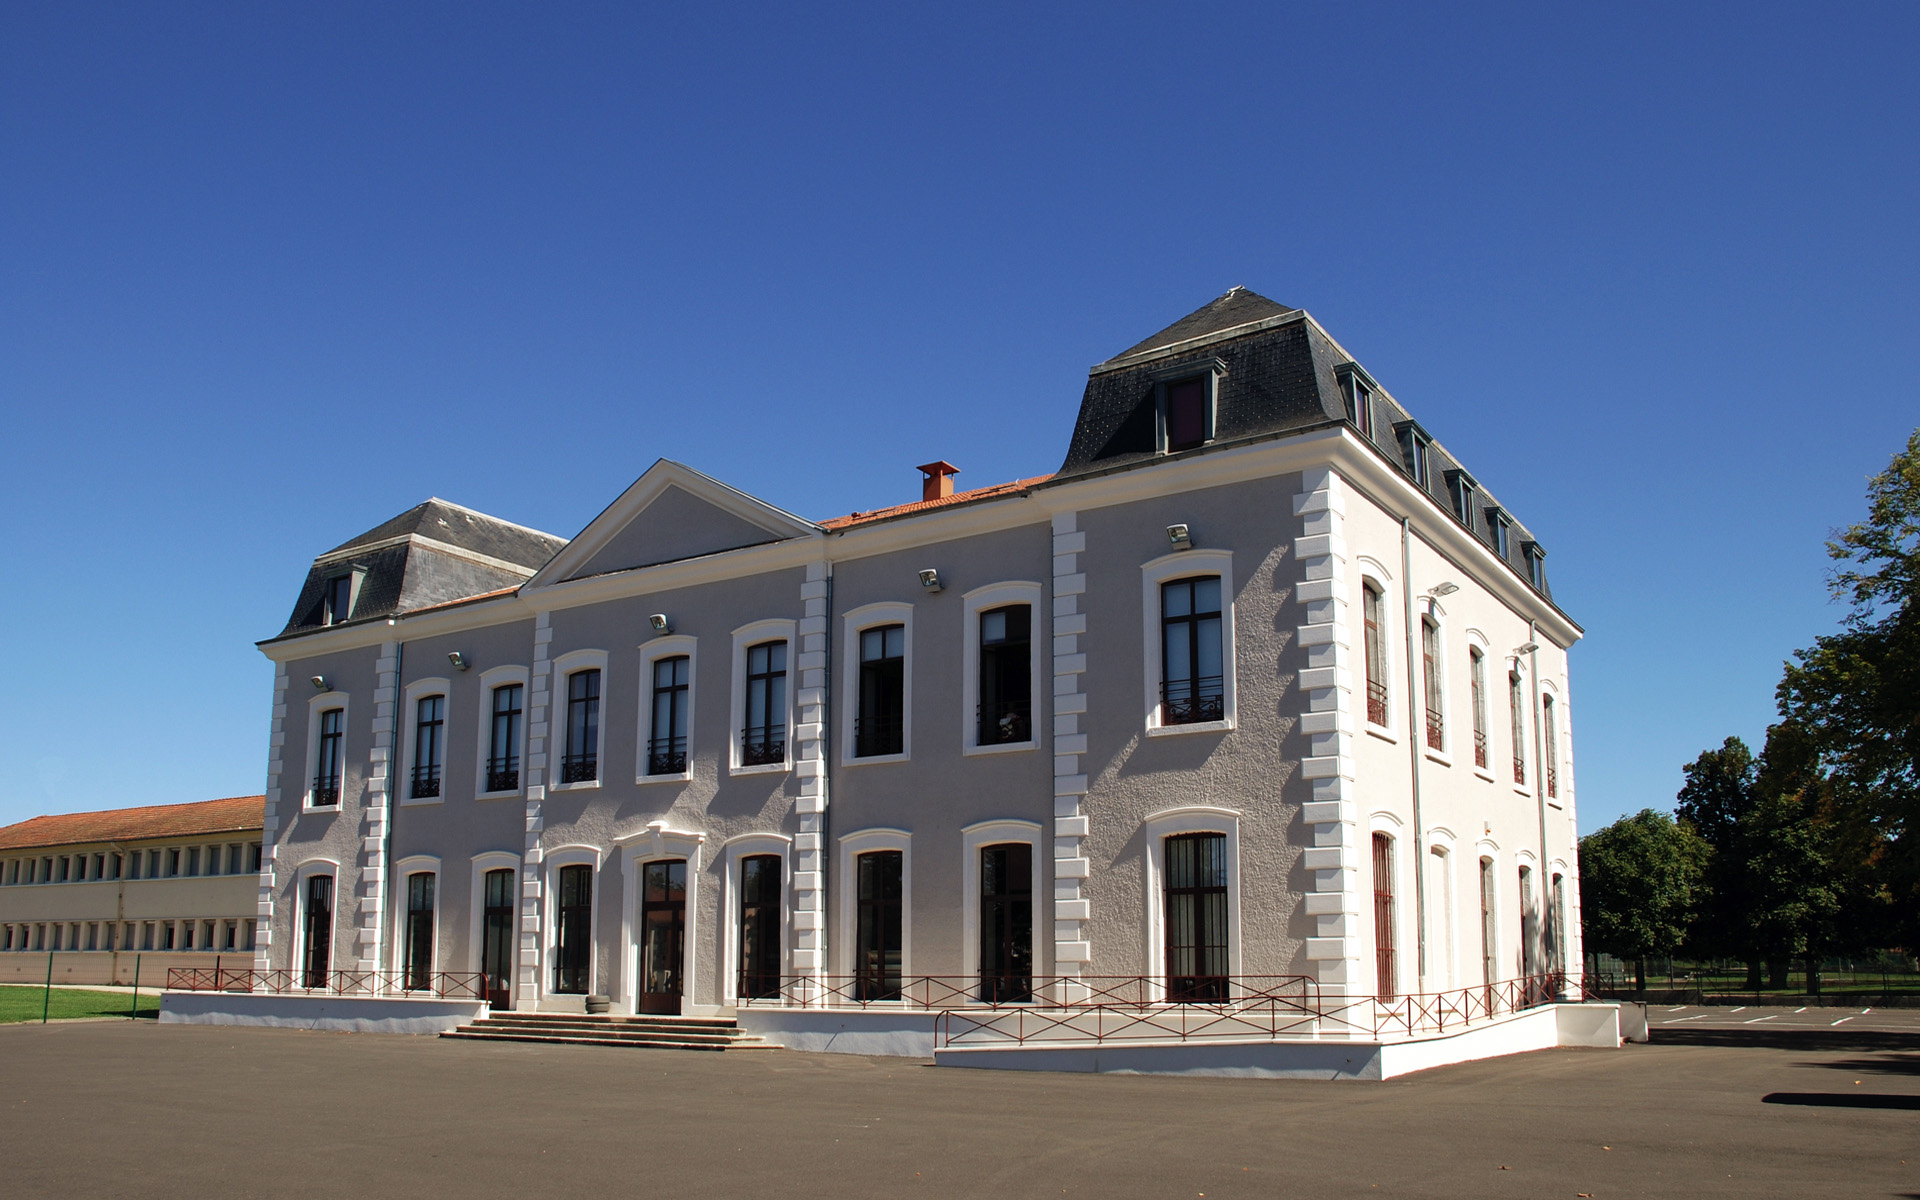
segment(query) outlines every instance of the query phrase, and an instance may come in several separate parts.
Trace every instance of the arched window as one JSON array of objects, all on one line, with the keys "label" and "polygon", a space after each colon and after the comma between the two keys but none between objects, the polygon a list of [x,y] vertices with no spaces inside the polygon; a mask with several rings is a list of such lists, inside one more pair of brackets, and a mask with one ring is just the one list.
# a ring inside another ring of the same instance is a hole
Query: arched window
[{"label": "arched window", "polygon": [[1544,746],[1543,782],[1548,798],[1557,798],[1557,763],[1556,724],[1553,697],[1542,696],[1541,732]]},{"label": "arched window", "polygon": [[1509,673],[1510,712],[1513,772],[1514,784],[1526,784],[1525,728],[1525,702],[1521,677],[1517,670]]},{"label": "arched window", "polygon": [[1032,844],[1021,842],[983,846],[979,852],[980,999],[989,1002],[1016,1002],[1032,998],[1033,948]]},{"label": "arched window", "polygon": [[584,994],[589,990],[591,953],[593,868],[588,864],[562,866],[558,873],[557,940],[555,950],[555,972],[554,991],[559,994]]},{"label": "arched window", "polygon": [[1537,899],[1533,894],[1532,869],[1522,865],[1518,870],[1519,892],[1521,908],[1521,963],[1523,978],[1530,979],[1539,973],[1539,915]]},{"label": "arched window", "polygon": [[1363,583],[1364,643],[1368,721],[1375,725],[1386,726],[1388,718],[1387,670],[1384,643],[1384,611],[1381,590],[1370,580]]},{"label": "arched window", "polygon": [[1392,839],[1385,833],[1373,833],[1371,841],[1374,908],[1374,938],[1376,953],[1376,993],[1379,998],[1390,999],[1396,994],[1395,921],[1392,864]]},{"label": "arched window", "polygon": [[740,859],[739,997],[747,999],[778,997],[781,988],[782,934],[783,917],[781,900],[783,867],[781,856],[776,854],[755,854]]},{"label": "arched window", "polygon": [[436,874],[432,872],[415,872],[407,876],[407,911],[404,952],[405,974],[404,986],[406,990],[431,990],[433,981]]},{"label": "arched window", "polygon": [[1444,696],[1442,688],[1438,624],[1429,616],[1423,617],[1421,631],[1425,713],[1426,721],[1426,744],[1430,749],[1441,750],[1444,745]]},{"label": "arched window", "polygon": [[1168,999],[1178,1002],[1215,1001],[1227,999],[1229,969],[1228,892],[1226,835],[1212,831],[1173,835],[1164,839],[1165,946]]},{"label": "arched window", "polygon": [[329,982],[333,925],[333,902],[334,880],[333,875],[315,874],[307,878],[303,920],[304,950],[303,988],[327,988]]},{"label": "arched window", "polygon": [[1486,1000],[1490,1013],[1493,1001],[1492,988],[1498,979],[1496,912],[1496,877],[1494,860],[1490,857],[1482,857],[1479,861],[1479,892],[1483,982],[1487,989]]},{"label": "arched window", "polygon": [[1486,695],[1485,662],[1484,654],[1476,647],[1471,647],[1469,654],[1474,747],[1474,762],[1476,767],[1486,769],[1489,765]]}]

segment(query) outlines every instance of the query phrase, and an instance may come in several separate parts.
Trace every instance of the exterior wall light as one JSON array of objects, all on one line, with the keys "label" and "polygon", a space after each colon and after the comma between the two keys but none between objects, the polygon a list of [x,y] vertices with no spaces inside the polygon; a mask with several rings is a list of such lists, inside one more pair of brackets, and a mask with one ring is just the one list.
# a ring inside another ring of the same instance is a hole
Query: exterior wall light
[{"label": "exterior wall light", "polygon": [[1189,525],[1182,523],[1176,523],[1168,526],[1166,530],[1170,544],[1177,549],[1191,548],[1193,543]]},{"label": "exterior wall light", "polygon": [[1444,597],[1459,591],[1458,585],[1448,580],[1428,589],[1429,595],[1436,597]]},{"label": "exterior wall light", "polygon": [[1541,646],[1536,642],[1530,642],[1516,648],[1514,652],[1517,656],[1523,656],[1531,654],[1539,650]]},{"label": "exterior wall light", "polygon": [[316,690],[323,692],[329,690],[329,685],[327,679],[322,675],[315,675],[310,678],[310,681]]},{"label": "exterior wall light", "polygon": [[936,569],[930,568],[918,571],[918,578],[921,585],[926,591],[933,593],[941,591],[944,586]]},{"label": "exterior wall light", "polygon": [[650,626],[656,633],[661,634],[669,633],[671,626],[668,618],[665,614],[657,613],[650,615],[647,619]]},{"label": "exterior wall light", "polygon": [[457,651],[449,652],[448,658],[452,666],[457,670],[463,671],[467,670],[470,665],[461,652]]}]

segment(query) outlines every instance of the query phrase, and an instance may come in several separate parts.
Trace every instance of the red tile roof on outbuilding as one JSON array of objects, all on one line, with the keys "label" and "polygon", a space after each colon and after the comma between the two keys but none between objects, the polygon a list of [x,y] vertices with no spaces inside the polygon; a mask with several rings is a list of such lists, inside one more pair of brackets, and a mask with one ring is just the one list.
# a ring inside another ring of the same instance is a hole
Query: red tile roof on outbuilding
[{"label": "red tile roof on outbuilding", "polygon": [[1050,474],[961,492],[930,500],[924,500],[877,510],[856,513],[819,522],[821,527],[828,530],[840,530],[876,521],[905,516],[948,506],[1013,494],[1052,479]]},{"label": "red tile roof on outbuilding", "polygon": [[0,829],[0,851],[114,841],[126,841],[254,831],[264,829],[264,795],[252,795],[186,803],[36,817]]}]

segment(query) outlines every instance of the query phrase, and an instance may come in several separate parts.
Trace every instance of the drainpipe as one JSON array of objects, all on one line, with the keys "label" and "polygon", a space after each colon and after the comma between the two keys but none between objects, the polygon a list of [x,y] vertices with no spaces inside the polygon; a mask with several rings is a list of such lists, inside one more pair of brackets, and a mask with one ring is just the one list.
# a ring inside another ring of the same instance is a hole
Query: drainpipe
[{"label": "drainpipe", "polygon": [[113,947],[110,958],[109,983],[118,984],[117,970],[118,958],[124,948],[120,943],[121,928],[124,924],[124,889],[128,856],[118,842],[109,842],[108,855],[118,854],[122,860],[120,869],[116,876],[116,911]]},{"label": "drainpipe", "polygon": [[[830,975],[829,913],[832,893],[831,866],[831,836],[832,810],[831,767],[836,751],[833,694],[834,648],[834,581],[832,560],[829,556],[826,562],[826,627],[824,635],[825,667],[823,674],[823,702],[821,783],[820,844],[818,860],[821,881],[820,904],[820,926],[816,933],[816,942],[820,949],[819,976],[823,983]],[[826,1000],[823,987],[822,1004]]]},{"label": "drainpipe", "polygon": [[1424,884],[1424,860],[1425,856],[1421,801],[1421,764],[1423,740],[1422,713],[1416,666],[1420,650],[1415,635],[1414,593],[1411,577],[1411,525],[1409,517],[1402,517],[1402,570],[1407,652],[1407,687],[1409,719],[1407,733],[1410,757],[1410,774],[1412,803],[1417,965],[1419,981],[1423,991],[1427,973],[1426,899]]},{"label": "drainpipe", "polygon": [[394,726],[393,739],[389,749],[388,766],[389,770],[383,843],[381,852],[383,896],[375,944],[380,956],[376,961],[376,971],[382,970],[385,962],[391,961],[390,948],[386,944],[388,931],[394,927],[392,922],[394,898],[393,857],[394,823],[397,816],[396,789],[401,785],[397,775],[404,724],[401,701],[404,694],[404,640],[395,639]]},{"label": "drainpipe", "polygon": [[[1547,828],[1546,762],[1543,751],[1540,687],[1538,665],[1538,644],[1537,621],[1529,619],[1529,645],[1535,648],[1529,652],[1528,668],[1531,679],[1531,700],[1534,754],[1534,787],[1538,814],[1540,842],[1540,873],[1538,886],[1540,890],[1541,931],[1551,933],[1554,916],[1551,906],[1551,889],[1552,877]],[[1539,964],[1544,972],[1551,967],[1550,961]]]}]

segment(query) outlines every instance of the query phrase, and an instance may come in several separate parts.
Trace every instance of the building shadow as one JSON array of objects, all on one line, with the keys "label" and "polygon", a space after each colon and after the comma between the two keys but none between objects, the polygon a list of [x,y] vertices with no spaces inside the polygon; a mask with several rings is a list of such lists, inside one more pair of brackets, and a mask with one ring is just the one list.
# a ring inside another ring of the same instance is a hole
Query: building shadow
[{"label": "building shadow", "polygon": [[1804,1106],[1920,1111],[1920,1095],[1894,1095],[1870,1093],[1770,1093],[1762,1098],[1762,1103]]},{"label": "building shadow", "polygon": [[1656,1027],[1649,1036],[1653,1044],[1783,1049],[1822,1052],[1920,1051],[1920,1032],[1768,1029],[1728,1029]]}]

